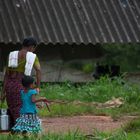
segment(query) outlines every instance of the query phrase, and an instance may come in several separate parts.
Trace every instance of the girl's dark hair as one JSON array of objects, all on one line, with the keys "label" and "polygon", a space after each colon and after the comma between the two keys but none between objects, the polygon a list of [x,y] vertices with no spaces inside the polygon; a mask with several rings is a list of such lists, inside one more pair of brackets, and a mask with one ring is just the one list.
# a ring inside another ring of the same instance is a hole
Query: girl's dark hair
[{"label": "girl's dark hair", "polygon": [[37,42],[35,38],[31,37],[28,37],[24,39],[22,45],[25,47],[33,46],[37,46]]},{"label": "girl's dark hair", "polygon": [[30,85],[34,83],[34,78],[30,76],[24,76],[22,79],[22,84],[25,88],[29,88],[30,86]]}]

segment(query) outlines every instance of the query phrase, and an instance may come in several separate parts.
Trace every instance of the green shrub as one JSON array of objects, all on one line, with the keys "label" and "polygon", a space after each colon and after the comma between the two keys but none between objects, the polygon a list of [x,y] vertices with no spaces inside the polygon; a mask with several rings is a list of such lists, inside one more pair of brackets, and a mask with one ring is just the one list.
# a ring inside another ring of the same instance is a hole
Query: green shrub
[{"label": "green shrub", "polygon": [[123,130],[126,132],[140,132],[140,117],[138,118],[133,120],[129,122],[124,126]]}]

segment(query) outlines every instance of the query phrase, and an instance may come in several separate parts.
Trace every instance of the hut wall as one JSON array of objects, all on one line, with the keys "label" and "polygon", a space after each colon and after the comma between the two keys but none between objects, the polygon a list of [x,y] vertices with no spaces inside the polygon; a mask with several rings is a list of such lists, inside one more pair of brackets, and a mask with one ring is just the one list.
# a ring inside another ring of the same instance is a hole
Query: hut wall
[{"label": "hut wall", "polygon": [[99,47],[93,46],[89,46],[91,45],[85,46],[80,45],[78,46],[71,45],[66,45],[50,46],[52,45],[44,47],[42,46],[40,46],[37,50],[37,52],[36,52],[40,60],[42,69],[42,81],[57,82],[67,81],[78,82],[84,82],[88,81],[93,80],[91,74],[86,74],[83,72],[79,70],[65,66],[73,62],[79,62],[91,59],[92,60],[99,58],[103,55],[102,52]]}]

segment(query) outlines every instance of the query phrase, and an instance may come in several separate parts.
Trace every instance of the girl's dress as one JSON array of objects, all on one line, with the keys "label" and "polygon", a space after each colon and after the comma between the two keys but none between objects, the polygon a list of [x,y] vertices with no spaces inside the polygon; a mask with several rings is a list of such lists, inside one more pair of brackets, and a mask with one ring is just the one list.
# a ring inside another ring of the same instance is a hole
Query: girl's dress
[{"label": "girl's dress", "polygon": [[14,127],[11,129],[15,132],[32,132],[37,133],[41,131],[41,120],[38,118],[37,113],[35,102],[34,104],[31,99],[33,94],[34,95],[37,94],[37,91],[32,89],[30,89],[26,94],[23,89],[20,93],[22,102],[22,106],[20,110],[20,117],[16,119],[16,123]]}]

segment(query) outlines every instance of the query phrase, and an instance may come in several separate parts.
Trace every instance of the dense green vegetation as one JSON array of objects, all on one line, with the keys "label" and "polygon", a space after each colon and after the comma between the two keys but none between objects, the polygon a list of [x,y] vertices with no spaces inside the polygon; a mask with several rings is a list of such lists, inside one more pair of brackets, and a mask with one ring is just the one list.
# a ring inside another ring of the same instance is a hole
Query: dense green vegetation
[{"label": "dense green vegetation", "polygon": [[102,63],[112,64],[116,64],[120,65],[121,69],[121,71],[126,72],[136,72],[140,71],[140,63],[139,61],[140,57],[139,53],[140,55],[140,44],[104,44],[103,47],[105,50],[106,51],[105,56],[102,60]]},{"label": "dense green vegetation", "polygon": [[[103,114],[110,115],[114,117],[120,116],[121,115],[128,114],[133,115],[140,114],[140,109],[139,111],[140,105],[140,89],[139,85],[135,84],[128,83],[122,79],[118,77],[115,81],[105,77],[98,80],[93,83],[88,83],[79,85],[75,85],[69,82],[68,82],[61,84],[53,84],[55,85],[48,84],[44,84],[41,91],[40,96],[44,96],[50,100],[56,100],[68,102],[63,104],[64,103],[58,104],[60,103],[54,103],[50,105],[51,110],[50,114],[45,107],[40,113],[43,116],[49,115],[50,116],[74,115],[85,114],[89,113],[92,114]],[[121,97],[123,101],[123,105],[118,108],[101,108],[99,109],[95,107],[97,106],[92,106],[87,103],[91,103],[95,102],[100,103],[105,103],[105,102],[110,100],[113,98],[118,98]]]}]

